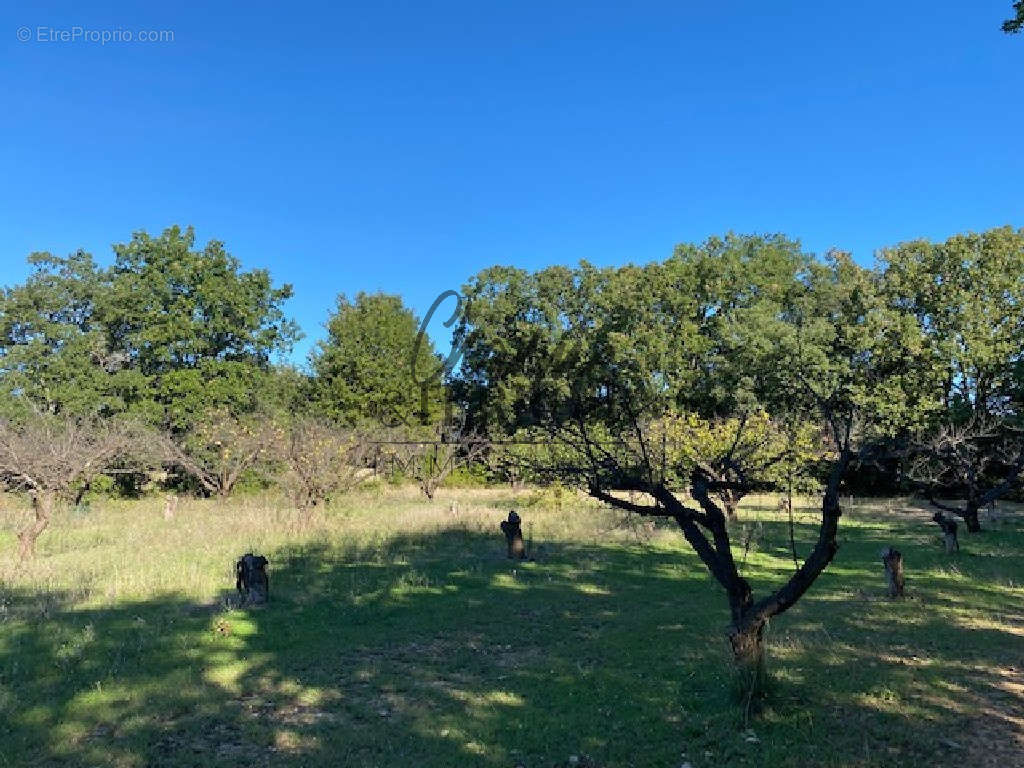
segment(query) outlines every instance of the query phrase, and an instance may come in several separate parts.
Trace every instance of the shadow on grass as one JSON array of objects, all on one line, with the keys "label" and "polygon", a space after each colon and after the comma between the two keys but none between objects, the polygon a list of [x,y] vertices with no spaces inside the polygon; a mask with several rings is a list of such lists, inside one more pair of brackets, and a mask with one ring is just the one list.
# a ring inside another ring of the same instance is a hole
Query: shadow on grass
[{"label": "shadow on grass", "polygon": [[[694,558],[659,548],[550,545],[538,562],[508,562],[501,539],[454,527],[429,535],[401,536],[361,549],[324,543],[271,552],[271,604],[243,611],[194,604],[172,596],[102,608],[76,608],[72,596],[5,592],[0,630],[0,765],[235,766],[449,766],[676,765],[684,761],[697,765],[876,765],[896,754],[941,764],[948,753],[931,735],[960,729],[965,708],[979,705],[963,681],[980,665],[1005,663],[996,630],[983,629],[973,658],[957,650],[959,641],[921,605],[903,603],[913,622],[900,624],[901,603],[809,600],[778,622],[803,641],[779,647],[776,701],[752,740],[742,734],[728,688],[724,600]],[[943,639],[929,650],[929,664],[960,665],[952,675],[922,676],[894,656],[934,635]],[[840,561],[851,573],[816,585],[814,594],[869,588],[870,566]],[[827,735],[844,717],[864,732]],[[996,689],[1002,680],[992,667],[975,684]],[[918,729],[926,738],[897,736]],[[818,726],[804,728],[805,712]],[[874,543],[857,544],[866,555]]]}]

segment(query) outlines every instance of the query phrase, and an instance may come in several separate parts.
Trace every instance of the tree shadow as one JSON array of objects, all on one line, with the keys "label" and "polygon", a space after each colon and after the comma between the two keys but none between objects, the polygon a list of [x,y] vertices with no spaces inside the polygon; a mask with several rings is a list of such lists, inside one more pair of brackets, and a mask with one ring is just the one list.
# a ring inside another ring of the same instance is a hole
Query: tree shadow
[{"label": "tree shadow", "polygon": [[609,704],[626,701],[615,720],[661,718],[660,707],[637,681],[648,674],[642,651],[629,664],[605,668],[602,643],[653,642],[657,632],[645,619],[669,614],[668,601],[641,611],[641,595],[659,580],[671,591],[703,578],[701,571],[682,569],[673,553],[647,553],[639,565],[620,547],[550,547],[543,562],[507,561],[502,538],[455,528],[431,534],[401,536],[364,548],[317,544],[271,551],[270,604],[239,610],[223,598],[202,606],[173,595],[103,607],[76,607],[77,595],[5,590],[0,644],[0,765],[340,765],[552,765],[606,745],[611,714],[595,719],[596,701],[573,707],[588,687]]},{"label": "tree shadow", "polygon": [[[548,544],[536,562],[508,561],[502,537],[454,526],[433,533],[401,535],[358,548],[328,541],[270,551],[270,602],[266,607],[232,608],[229,583],[220,598],[201,605],[171,594],[144,601],[81,607],[81,595],[8,590],[0,594],[0,766],[497,766],[784,765],[978,764],[977,743],[959,735],[980,727],[999,741],[984,755],[1004,755],[1002,745],[1013,745],[1020,638],[1006,623],[986,625],[977,605],[997,606],[1004,616],[1019,609],[988,584],[910,575],[907,601],[886,601],[873,539],[852,541],[803,601],[779,620],[770,637],[776,688],[751,740],[729,691],[725,601],[694,556],[655,546]],[[753,579],[766,582],[783,577],[784,560],[750,567]]]}]

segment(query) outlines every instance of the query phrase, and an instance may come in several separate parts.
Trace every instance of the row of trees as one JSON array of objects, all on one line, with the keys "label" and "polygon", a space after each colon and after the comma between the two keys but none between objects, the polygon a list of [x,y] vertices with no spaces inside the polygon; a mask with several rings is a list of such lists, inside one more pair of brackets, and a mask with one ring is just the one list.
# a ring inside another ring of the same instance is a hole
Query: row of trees
[{"label": "row of trees", "polygon": [[[553,267],[534,273],[503,267],[483,271],[465,287],[466,309],[455,337],[465,353],[457,386],[479,430],[545,441],[552,446],[534,471],[576,485],[607,504],[639,515],[672,519],[728,597],[732,615],[730,638],[738,663],[751,671],[760,668],[765,623],[794,604],[836,555],[841,491],[855,468],[893,464],[938,507],[959,513],[976,532],[979,506],[1018,486],[1024,462],[1021,437],[1024,329],[1024,232],[1007,228],[952,238],[941,245],[919,240],[882,251],[875,269],[858,266],[846,253],[832,252],[821,262],[784,237],[728,237],[680,247],[666,263],[610,269]],[[795,481],[820,483],[821,513],[817,542],[786,582],[758,600],[733,559],[728,520],[738,498],[759,487],[783,488]],[[960,507],[939,501],[940,491],[966,496]]]},{"label": "row of trees", "polygon": [[420,386],[410,387],[411,352],[418,331],[416,319],[397,296],[359,294],[352,302],[342,295],[327,325],[328,336],[313,353],[308,374],[283,363],[301,335],[297,324],[284,314],[284,304],[294,294],[290,285],[274,286],[267,270],[247,270],[215,240],[197,249],[193,230],[170,227],[157,238],[138,231],[129,242],[114,246],[114,264],[102,269],[90,254],[79,251],[64,258],[41,252],[28,257],[33,270],[26,282],[0,291],[0,415],[15,419],[31,410],[76,417],[127,416],[139,422],[183,434],[214,412],[225,410],[238,417],[259,412],[292,412],[300,405],[345,425],[386,422],[397,424],[428,422],[442,412],[441,371],[429,341],[421,345],[417,365],[428,396],[425,409]]},{"label": "row of trees", "polygon": [[16,421],[0,420],[0,486],[29,493],[34,517],[18,534],[20,559],[33,558],[37,540],[50,524],[58,501],[81,501],[97,478],[113,475],[138,479],[171,476],[190,481],[202,495],[227,498],[247,475],[275,483],[293,504],[301,526],[308,523],[313,512],[337,494],[347,492],[371,477],[386,471],[415,481],[429,498],[457,466],[478,456],[486,447],[485,441],[471,440],[438,443],[425,440],[381,441],[379,433],[340,427],[329,421],[298,415],[285,418],[238,418],[226,413],[216,414],[182,435],[159,431],[126,417],[82,418],[35,412]]},{"label": "row of trees", "polygon": [[[216,242],[197,252],[190,231],[171,229],[155,240],[141,233],[115,251],[115,265],[101,270],[86,255],[33,257],[38,269],[26,283],[6,290],[0,303],[0,378],[8,433],[15,434],[37,413],[81,424],[125,419],[160,433],[161,461],[212,494],[225,493],[266,444],[291,478],[282,482],[302,509],[358,476],[367,442],[390,438],[395,462],[409,455],[425,493],[432,495],[438,477],[463,460],[502,457],[490,467],[578,486],[602,502],[637,514],[672,519],[729,598],[736,660],[757,667],[765,622],[794,605],[836,554],[841,488],[869,473],[919,491],[942,509],[957,511],[974,531],[982,505],[1018,488],[1023,465],[1021,403],[1024,392],[1024,231],[1003,228],[937,242],[914,241],[881,251],[874,267],[863,267],[839,251],[818,260],[787,237],[730,236],[679,247],[666,262],[614,268],[485,269],[468,282],[453,342],[464,358],[442,387],[440,362],[429,345],[416,345],[417,321],[397,297],[361,294],[352,302],[342,296],[305,374],[272,362],[298,335],[281,308],[291,289],[273,287],[265,271],[245,272]],[[817,542],[784,584],[758,600],[734,563],[728,522],[743,495],[759,488],[821,492],[821,517]],[[0,472],[9,485],[55,490],[8,462]],[[406,431],[396,436],[396,428],[434,435],[431,454]],[[107,453],[88,460],[90,469],[109,462]],[[460,427],[442,419],[446,401]],[[63,472],[66,489],[83,478]]]}]

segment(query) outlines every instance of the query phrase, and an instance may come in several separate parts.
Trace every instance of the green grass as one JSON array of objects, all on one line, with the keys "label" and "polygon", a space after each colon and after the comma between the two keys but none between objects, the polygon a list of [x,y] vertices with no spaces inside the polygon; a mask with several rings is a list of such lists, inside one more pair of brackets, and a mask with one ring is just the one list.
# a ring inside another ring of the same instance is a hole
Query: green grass
[{"label": "green grass", "polygon": [[[649,526],[580,501],[527,491],[450,490],[429,504],[407,488],[356,494],[331,508],[309,531],[294,531],[292,515],[271,499],[182,503],[175,521],[163,521],[158,501],[95,503],[89,513],[63,515],[40,540],[38,560],[16,570],[11,532],[25,511],[7,498],[0,539],[0,766],[526,766],[767,766],[1022,765],[1024,757],[1024,516],[1014,515],[998,530],[964,538],[960,555],[944,556],[936,526],[895,504],[856,504],[843,516],[839,557],[801,602],[769,627],[771,691],[761,715],[746,724],[733,698],[724,628],[728,618],[724,597],[674,529]],[[792,570],[787,527],[766,497],[742,508],[741,523],[760,531],[746,557],[745,572],[760,595]],[[271,603],[263,609],[231,608],[233,560],[253,548],[271,560]],[[514,503],[539,552],[536,562],[507,562],[497,523]],[[905,552],[907,598],[887,600],[878,550],[890,544]],[[817,532],[812,508],[798,511],[797,545],[806,554]]]}]

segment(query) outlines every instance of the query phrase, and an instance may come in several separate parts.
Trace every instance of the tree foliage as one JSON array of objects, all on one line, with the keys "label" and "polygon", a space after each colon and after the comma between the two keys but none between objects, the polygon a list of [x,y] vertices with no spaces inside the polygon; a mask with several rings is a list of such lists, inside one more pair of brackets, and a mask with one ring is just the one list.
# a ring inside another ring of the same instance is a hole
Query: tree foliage
[{"label": "tree foliage", "polygon": [[[666,263],[610,269],[556,267],[533,274],[509,268],[487,269],[464,288],[468,304],[456,338],[464,347],[465,396],[481,422],[510,434],[544,436],[555,445],[543,455],[550,476],[580,486],[609,505],[642,515],[672,518],[727,595],[733,616],[732,641],[738,661],[757,664],[765,621],[793,605],[834,557],[839,516],[839,487],[849,468],[881,436],[893,434],[917,409],[906,398],[901,365],[911,326],[880,301],[874,276],[841,253],[817,263],[787,239],[729,236],[697,246],[682,246]],[[825,433],[827,468],[819,538],[811,553],[786,583],[757,602],[733,559],[725,513],[715,498],[728,491],[745,491],[756,480],[771,483],[788,471],[785,463],[815,455],[809,444],[814,429]],[[800,426],[796,431],[778,428],[786,423]]]},{"label": "tree foliage", "polygon": [[196,250],[193,230],[170,227],[157,238],[138,231],[128,243],[116,245],[114,265],[104,270],[84,251],[62,258],[42,253],[29,257],[35,271],[23,285],[6,288],[0,296],[0,391],[6,411],[35,407],[51,413],[88,414],[132,413],[149,422],[182,430],[212,407],[226,407],[238,412],[252,411],[269,386],[272,356],[287,352],[298,337],[298,327],[284,316],[282,305],[291,295],[291,286],[274,287],[266,270],[246,270],[215,240]]},{"label": "tree foliage", "polygon": [[978,529],[978,501],[994,488],[1010,490],[1019,477],[1014,446],[1023,427],[1024,388],[1024,231],[1007,227],[956,236],[938,244],[919,239],[882,251],[880,280],[890,306],[912,318],[920,354],[913,365],[921,389],[931,404],[911,443],[911,480],[923,482],[930,499],[943,492],[965,493],[968,502],[960,512],[971,530]]},{"label": "tree foliage", "polygon": [[361,293],[350,301],[344,294],[338,297],[336,310],[327,323],[328,338],[320,343],[312,358],[314,400],[319,413],[340,423],[351,425],[373,423],[395,426],[433,423],[441,416],[443,401],[441,365],[428,338],[418,339],[419,327],[415,316],[397,295]]}]

